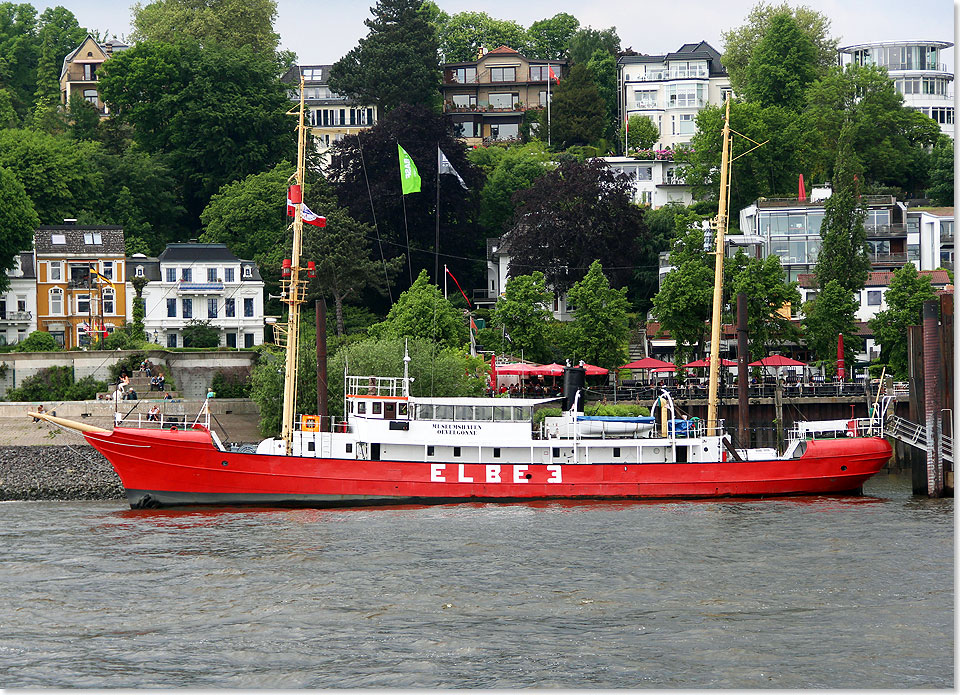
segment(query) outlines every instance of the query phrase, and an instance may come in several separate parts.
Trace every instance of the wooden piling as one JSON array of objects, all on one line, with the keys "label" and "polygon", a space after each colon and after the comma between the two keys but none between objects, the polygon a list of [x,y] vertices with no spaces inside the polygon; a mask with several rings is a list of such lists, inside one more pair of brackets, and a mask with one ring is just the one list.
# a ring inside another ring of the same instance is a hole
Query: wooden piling
[{"label": "wooden piling", "polygon": [[927,494],[931,497],[940,497],[943,492],[943,467],[940,452],[940,421],[941,417],[940,380],[940,370],[939,301],[931,300],[923,302],[923,333],[925,390],[924,395],[924,419],[926,434]]}]

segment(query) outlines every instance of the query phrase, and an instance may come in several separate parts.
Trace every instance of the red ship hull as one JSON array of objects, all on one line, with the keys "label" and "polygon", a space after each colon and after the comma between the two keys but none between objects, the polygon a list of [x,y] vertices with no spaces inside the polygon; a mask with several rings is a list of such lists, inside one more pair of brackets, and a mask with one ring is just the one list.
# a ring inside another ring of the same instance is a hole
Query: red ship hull
[{"label": "red ship hull", "polygon": [[640,464],[513,464],[387,461],[312,458],[219,451],[205,429],[171,431],[118,428],[108,434],[84,433],[87,440],[110,461],[122,481],[132,507],[191,505],[351,506],[382,504],[555,499],[609,499],[747,497],[854,492],[883,467],[893,453],[890,444],[879,438],[810,440],[803,455],[797,459],[741,462]]}]

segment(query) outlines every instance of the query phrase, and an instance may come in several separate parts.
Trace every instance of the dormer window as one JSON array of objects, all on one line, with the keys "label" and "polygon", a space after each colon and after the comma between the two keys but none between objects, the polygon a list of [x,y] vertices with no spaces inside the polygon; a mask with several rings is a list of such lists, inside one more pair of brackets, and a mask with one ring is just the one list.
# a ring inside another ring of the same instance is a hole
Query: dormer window
[{"label": "dormer window", "polygon": [[84,233],[84,243],[88,245],[102,245],[102,237],[101,233],[97,232],[91,232],[89,233]]},{"label": "dormer window", "polygon": [[248,265],[247,266],[243,266],[243,277],[246,278],[251,278],[252,276],[252,267]]},{"label": "dormer window", "polygon": [[64,234],[51,234],[51,245],[66,245],[66,239]]},{"label": "dormer window", "polygon": [[144,267],[138,265],[136,268],[135,272],[135,276],[138,277],[144,277]]}]

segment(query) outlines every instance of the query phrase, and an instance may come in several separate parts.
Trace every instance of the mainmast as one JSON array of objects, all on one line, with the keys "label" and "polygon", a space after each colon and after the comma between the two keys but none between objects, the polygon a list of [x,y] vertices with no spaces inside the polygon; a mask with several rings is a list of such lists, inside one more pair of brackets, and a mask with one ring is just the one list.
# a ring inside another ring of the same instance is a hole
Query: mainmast
[{"label": "mainmast", "polygon": [[296,175],[296,194],[292,199],[295,209],[293,227],[292,255],[289,269],[284,266],[281,280],[282,302],[288,305],[288,322],[281,330],[286,333],[286,354],[281,437],[284,443],[286,455],[292,454],[292,440],[296,405],[300,326],[300,306],[304,300],[306,286],[300,277],[300,257],[302,248],[302,194],[303,190],[306,135],[306,127],[304,121],[304,79],[301,73],[300,80],[300,99],[298,119],[298,153]]},{"label": "mainmast", "polygon": [[725,119],[722,134],[722,146],[719,203],[717,216],[715,222],[716,231],[715,254],[715,280],[713,298],[711,329],[711,343],[709,361],[709,381],[707,431],[708,435],[719,435],[718,424],[718,379],[720,363],[720,350],[723,276],[725,249],[725,235],[728,224],[728,209],[730,189],[730,181],[729,172],[731,160],[732,146],[730,123],[730,100],[729,95],[726,101]]}]

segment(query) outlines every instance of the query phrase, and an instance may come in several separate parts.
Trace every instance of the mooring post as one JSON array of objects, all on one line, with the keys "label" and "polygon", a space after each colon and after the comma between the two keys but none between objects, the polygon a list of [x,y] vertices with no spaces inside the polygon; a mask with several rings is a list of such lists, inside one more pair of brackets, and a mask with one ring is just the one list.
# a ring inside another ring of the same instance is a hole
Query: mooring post
[{"label": "mooring post", "polygon": [[316,314],[316,334],[317,410],[322,431],[332,431],[328,416],[327,356],[326,333],[326,308],[325,299],[317,299],[315,304]]},{"label": "mooring post", "polygon": [[740,447],[749,449],[750,445],[749,390],[748,364],[749,360],[748,335],[748,314],[747,295],[741,292],[737,294],[737,321],[738,357],[737,361],[739,433]]},{"label": "mooring post", "polygon": [[925,392],[924,396],[925,408],[926,450],[928,497],[941,497],[943,490],[943,467],[940,455],[940,421],[941,415],[939,379],[940,371],[939,300],[932,300],[923,302],[923,339]]}]

